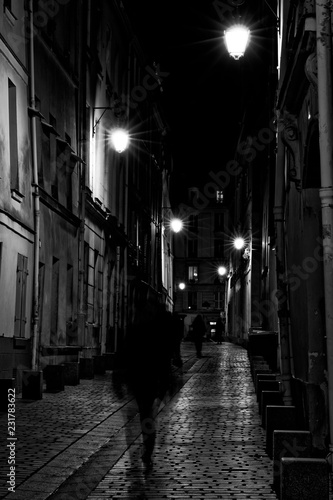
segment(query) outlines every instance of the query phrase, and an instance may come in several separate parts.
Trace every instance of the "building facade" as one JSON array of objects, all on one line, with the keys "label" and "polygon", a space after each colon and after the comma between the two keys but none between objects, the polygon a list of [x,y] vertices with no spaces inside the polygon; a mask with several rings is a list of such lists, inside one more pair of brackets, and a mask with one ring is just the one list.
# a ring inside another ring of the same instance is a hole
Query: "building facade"
[{"label": "building facade", "polygon": [[208,336],[214,336],[217,318],[222,316],[224,323],[226,319],[226,287],[228,271],[228,240],[229,236],[228,225],[228,210],[224,203],[222,190],[216,189],[214,196],[205,198],[205,203],[199,205],[199,200],[203,198],[199,187],[193,187],[188,190],[188,200],[179,207],[179,212],[184,223],[183,231],[174,236],[175,257],[174,262],[175,310],[184,315],[184,332],[185,338],[191,335],[191,324],[197,314],[202,314],[206,324],[206,331]]},{"label": "building facade", "polygon": [[266,66],[265,87],[262,91],[266,104],[259,113],[250,108],[244,120],[235,159],[240,168],[231,185],[230,224],[246,241],[246,254],[231,252],[233,275],[230,280],[229,309],[230,326],[237,341],[246,342],[253,330],[278,332],[277,363],[283,385],[283,396],[285,405],[295,405],[300,427],[311,431],[313,446],[319,456],[332,448],[332,362],[332,235],[332,89],[331,84],[332,56],[330,47],[331,13],[329,5],[310,2],[278,2],[275,22],[267,23],[275,28],[270,38],[272,59]]},{"label": "building facade", "polygon": [[[22,387],[22,372],[32,369],[41,373],[50,366],[95,359],[120,354],[128,323],[132,318],[138,294],[152,292],[171,309],[173,308],[172,245],[169,233],[162,234],[165,214],[161,207],[167,204],[172,161],[167,141],[167,125],[160,106],[161,81],[156,63],[147,59],[134,33],[124,2],[111,1],[54,2],[27,2],[24,6],[15,2],[1,2],[1,94],[4,105],[0,117],[2,153],[1,169],[0,280],[4,293],[0,301],[1,333],[1,377],[14,379],[19,391]],[[116,128],[126,129],[130,136],[129,148],[121,154],[111,144],[111,132]]]},{"label": "building facade", "polygon": [[331,16],[329,7],[324,3],[319,6],[314,2],[297,2],[293,5],[283,2],[279,5],[281,25],[278,41],[278,51],[279,70],[276,108],[277,120],[277,144],[274,217],[277,237],[276,246],[278,272],[279,310],[283,319],[281,323],[284,341],[281,345],[282,356],[287,360],[282,368],[287,380],[290,375],[290,389],[293,401],[303,408],[303,418],[306,426],[312,433],[314,447],[324,449],[332,442],[332,400],[330,393],[332,387],[330,358],[332,331],[331,309],[332,305],[332,242],[331,238],[332,218],[332,134],[332,123],[327,117],[332,114],[332,98],[323,103],[331,93],[330,75],[332,54],[326,40],[330,40]]},{"label": "building facade", "polygon": [[1,303],[1,330],[0,337],[2,357],[1,368],[1,375],[13,375],[12,370],[18,365],[27,363],[31,356],[31,347],[29,342],[24,339],[30,335],[33,314],[32,307],[34,292],[35,221],[34,214],[34,198],[32,193],[33,177],[31,167],[29,113],[29,79],[28,56],[24,37],[27,27],[23,4],[15,5],[15,12],[1,3],[1,18],[0,61],[1,73],[0,88],[2,105],[0,115],[1,143],[0,181],[1,185],[0,213]]}]

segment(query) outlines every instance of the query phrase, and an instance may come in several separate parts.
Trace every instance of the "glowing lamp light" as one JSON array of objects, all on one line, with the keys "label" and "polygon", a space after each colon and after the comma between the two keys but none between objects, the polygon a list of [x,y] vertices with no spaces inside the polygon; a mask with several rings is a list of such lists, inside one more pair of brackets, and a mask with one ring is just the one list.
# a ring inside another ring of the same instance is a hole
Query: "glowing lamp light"
[{"label": "glowing lamp light", "polygon": [[170,226],[173,232],[177,233],[181,231],[183,226],[183,222],[180,219],[176,218],[172,220],[171,219]]},{"label": "glowing lamp light", "polygon": [[224,276],[227,272],[227,270],[225,266],[220,266],[218,269],[218,273],[220,276]]},{"label": "glowing lamp light", "polygon": [[180,284],[179,282],[179,288],[180,290],[184,290],[185,288],[185,283],[181,282]]},{"label": "glowing lamp light", "polygon": [[237,237],[234,241],[234,247],[239,250],[243,248],[245,244],[245,242],[243,238],[241,237]]},{"label": "glowing lamp light", "polygon": [[227,29],[225,32],[225,40],[228,52],[236,60],[237,60],[244,55],[247,46],[249,41],[250,31],[245,26],[241,25],[237,25]]},{"label": "glowing lamp light", "polygon": [[129,142],[129,136],[127,131],[123,129],[116,129],[111,132],[111,143],[113,147],[118,153],[122,153],[123,151],[127,149]]}]

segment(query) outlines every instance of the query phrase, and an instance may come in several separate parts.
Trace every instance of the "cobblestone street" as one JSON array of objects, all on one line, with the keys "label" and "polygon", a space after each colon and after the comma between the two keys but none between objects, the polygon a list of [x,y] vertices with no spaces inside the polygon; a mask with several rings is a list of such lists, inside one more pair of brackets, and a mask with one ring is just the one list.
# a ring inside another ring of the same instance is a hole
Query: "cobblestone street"
[{"label": "cobblestone street", "polygon": [[183,367],[175,372],[175,387],[159,409],[157,438],[152,468],[146,471],[141,462],[141,438],[136,405],[126,386],[109,372],[92,380],[81,380],[78,386],[66,386],[65,391],[54,394],[45,392],[41,401],[24,401],[18,397],[16,404],[16,493],[9,493],[7,489],[8,451],[6,447],[7,415],[1,413],[0,422],[3,439],[1,447],[1,498],[33,500],[112,499],[209,499],[277,499],[272,489],[273,475],[272,463],[265,451],[265,434],[261,426],[247,351],[241,347],[226,342],[220,345],[205,342],[202,359],[196,359],[194,346],[189,343],[182,343]]}]

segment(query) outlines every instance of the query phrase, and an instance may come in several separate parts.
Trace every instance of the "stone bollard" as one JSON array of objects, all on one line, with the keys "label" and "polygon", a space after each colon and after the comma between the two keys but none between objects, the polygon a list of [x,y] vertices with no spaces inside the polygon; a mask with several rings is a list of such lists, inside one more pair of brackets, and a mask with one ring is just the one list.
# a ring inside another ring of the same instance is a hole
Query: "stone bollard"
[{"label": "stone bollard", "polygon": [[15,378],[4,378],[0,379],[0,412],[7,412],[8,410],[8,405],[9,401],[8,398],[9,394],[14,394],[15,386]]},{"label": "stone bollard", "polygon": [[284,404],[282,394],[280,391],[265,391],[265,390],[261,392],[261,398],[259,408],[259,413],[261,416],[261,423],[263,428],[265,429],[266,427],[266,407],[269,405],[280,406],[284,406]]},{"label": "stone bollard", "polygon": [[260,370],[263,373],[271,373],[272,371],[267,363],[263,361],[264,362],[257,362],[252,365],[251,372],[253,382],[255,382],[255,378],[256,370]]},{"label": "stone bollard", "polygon": [[22,370],[22,399],[38,400],[42,399],[43,389],[43,370]]},{"label": "stone bollard", "polygon": [[255,376],[255,388],[256,394],[258,391],[258,382],[261,380],[269,380],[273,381],[277,380],[278,374],[276,373],[256,373]]},{"label": "stone bollard", "polygon": [[281,387],[281,383],[277,380],[259,380],[258,382],[257,401],[260,402],[261,400],[261,393],[263,390],[270,391],[279,391]]},{"label": "stone bollard", "polygon": [[106,353],[104,354],[105,360],[105,369],[108,370],[113,370],[114,366],[114,360],[115,354],[113,353]]},{"label": "stone bollard", "polygon": [[65,362],[64,365],[64,384],[67,385],[72,385],[70,386],[78,385],[80,381],[79,378],[79,363],[77,362]]},{"label": "stone bollard", "polygon": [[44,369],[44,375],[46,383],[46,392],[59,392],[64,390],[64,367],[63,363],[58,365],[47,365]]},{"label": "stone bollard", "polygon": [[95,355],[94,357],[93,355],[94,365],[94,373],[100,375],[104,375],[106,370],[106,359],[104,355]]},{"label": "stone bollard", "polygon": [[80,364],[80,379],[93,379],[94,377],[94,362],[93,358],[81,358],[79,362]]},{"label": "stone bollard", "polygon": [[311,457],[312,447],[312,439],[310,431],[284,430],[275,430],[273,433],[273,485],[274,489],[279,496],[280,492],[280,482],[281,478],[280,474],[281,460],[284,457],[302,458],[307,457]]},{"label": "stone bollard", "polygon": [[329,467],[326,459],[306,458],[293,458],[283,457],[281,460],[281,467],[280,472],[281,476],[280,485],[280,496],[281,500],[294,500],[298,499],[307,500],[329,500]]},{"label": "stone bollard", "polygon": [[253,380],[255,387],[256,392],[257,392],[256,387],[256,381],[259,376],[265,374],[271,374],[273,373],[271,369],[261,369],[255,368],[253,371]]},{"label": "stone bollard", "polygon": [[273,434],[274,430],[300,430],[297,423],[296,412],[296,407],[294,406],[266,405],[266,451],[269,457],[272,458],[273,446]]}]

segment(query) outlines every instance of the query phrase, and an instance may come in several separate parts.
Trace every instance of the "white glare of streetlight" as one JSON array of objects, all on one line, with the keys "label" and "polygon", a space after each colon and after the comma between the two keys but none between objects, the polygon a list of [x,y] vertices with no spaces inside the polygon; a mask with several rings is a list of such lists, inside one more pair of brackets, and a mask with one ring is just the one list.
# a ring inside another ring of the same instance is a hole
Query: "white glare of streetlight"
[{"label": "white glare of streetlight", "polygon": [[225,32],[225,40],[228,52],[233,58],[237,60],[244,55],[247,45],[249,40],[250,32],[245,26],[240,25],[236,25],[227,29]]},{"label": "white glare of streetlight", "polygon": [[129,136],[127,131],[123,129],[117,128],[119,129],[114,129],[111,133],[111,142],[113,147],[118,153],[122,153],[128,146],[129,140]]},{"label": "white glare of streetlight", "polygon": [[181,220],[177,218],[173,219],[172,219],[170,223],[170,226],[173,232],[177,233],[182,230],[183,224]]},{"label": "white glare of streetlight", "polygon": [[221,276],[224,276],[227,272],[227,270],[225,266],[219,266],[218,270],[218,274]]},{"label": "white glare of streetlight", "polygon": [[237,237],[234,241],[234,247],[239,250],[243,248],[245,244],[245,242],[243,238],[241,237]]},{"label": "white glare of streetlight", "polygon": [[185,288],[185,283],[181,282],[180,284],[179,282],[179,288],[180,290],[184,290]]}]

